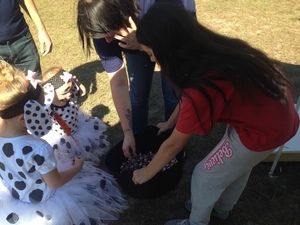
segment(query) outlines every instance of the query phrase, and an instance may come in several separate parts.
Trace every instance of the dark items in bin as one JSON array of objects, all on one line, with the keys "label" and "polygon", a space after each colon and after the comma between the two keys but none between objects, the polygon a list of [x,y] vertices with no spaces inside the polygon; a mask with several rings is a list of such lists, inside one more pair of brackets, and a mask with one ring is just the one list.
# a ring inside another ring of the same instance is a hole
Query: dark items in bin
[{"label": "dark items in bin", "polygon": [[[182,176],[182,171],[184,156],[184,151],[182,150],[176,157],[177,163],[172,164],[170,167],[160,172],[150,180],[145,183],[140,185],[136,185],[132,182],[132,178],[133,170],[129,170],[121,172],[121,165],[125,163],[129,160],[124,156],[122,149],[123,140],[112,148],[108,153],[105,160],[106,167],[114,174],[119,184],[126,194],[132,197],[140,199],[150,199],[158,197],[163,195],[167,193],[173,189],[179,182]],[[161,144],[169,137],[171,133],[170,131],[157,135],[158,129],[156,126],[148,126],[141,132],[135,135],[136,143],[137,154],[147,155],[151,151],[155,154],[158,150]]]}]

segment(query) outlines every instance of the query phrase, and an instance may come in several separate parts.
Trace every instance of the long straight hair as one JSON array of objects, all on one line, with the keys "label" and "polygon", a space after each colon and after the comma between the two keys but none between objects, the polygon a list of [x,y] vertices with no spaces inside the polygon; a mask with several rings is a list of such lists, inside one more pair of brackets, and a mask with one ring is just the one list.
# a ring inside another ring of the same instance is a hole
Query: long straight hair
[{"label": "long straight hair", "polygon": [[137,22],[138,17],[140,10],[137,0],[79,0],[77,6],[77,26],[79,33],[79,37],[82,44],[82,47],[89,56],[92,46],[92,38],[103,38],[107,34],[111,32],[116,31],[122,28],[129,26],[128,21],[130,15],[134,21]]},{"label": "long straight hair", "polygon": [[[202,85],[210,86],[220,92],[223,97],[226,104],[228,103],[222,90],[212,81],[217,80],[225,80],[231,83],[235,89],[245,100],[245,96],[255,101],[254,95],[259,90],[269,96],[286,101],[286,94],[283,87],[292,87],[279,68],[279,62],[271,59],[264,53],[257,49],[252,47],[246,42],[236,38],[227,37],[208,29],[199,23],[196,18],[184,9],[175,4],[163,3],[155,3],[139,22],[136,34],[138,42],[152,49],[155,56],[162,70],[177,88],[181,89],[182,93],[185,94],[184,89],[189,88],[194,88],[201,92],[207,99],[211,107],[211,113],[213,109],[212,101]],[[217,75],[212,76],[212,73]]]}]

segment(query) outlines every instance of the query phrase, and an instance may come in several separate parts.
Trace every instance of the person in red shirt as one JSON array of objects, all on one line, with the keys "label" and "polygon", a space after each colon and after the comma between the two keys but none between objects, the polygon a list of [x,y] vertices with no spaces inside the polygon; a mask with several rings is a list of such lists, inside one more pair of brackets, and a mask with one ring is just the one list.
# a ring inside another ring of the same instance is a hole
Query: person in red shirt
[{"label": "person in red shirt", "polygon": [[212,31],[202,25],[184,9],[167,3],[158,3],[151,7],[138,24],[136,36],[144,51],[149,55],[151,60],[158,63],[175,87],[181,91],[182,95],[179,103],[178,114],[172,115],[168,124],[176,124],[171,136],[162,144],[159,150],[147,167],[134,171],[132,179],[135,184],[142,184],[149,180],[163,168],[187,143],[193,134],[208,134],[217,123],[226,124],[227,128],[223,137],[214,149],[194,168],[191,184],[191,199],[186,205],[191,211],[189,219],[168,221],[164,225],[208,225],[211,214],[221,219],[226,219],[241,195],[245,187],[252,169],[256,165],[268,156],[273,150],[282,145],[295,135],[299,126],[299,117],[295,109],[291,89],[291,85],[280,68],[280,63],[270,58],[260,50],[239,39],[227,37]]}]

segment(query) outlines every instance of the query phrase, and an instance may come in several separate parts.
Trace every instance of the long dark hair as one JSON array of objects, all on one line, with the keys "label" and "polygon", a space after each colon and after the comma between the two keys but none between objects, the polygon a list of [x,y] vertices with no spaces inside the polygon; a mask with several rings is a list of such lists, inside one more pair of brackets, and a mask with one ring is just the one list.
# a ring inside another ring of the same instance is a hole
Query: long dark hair
[{"label": "long dark hair", "polygon": [[129,26],[128,21],[128,17],[131,16],[136,23],[140,9],[137,0],[79,0],[77,6],[77,26],[79,33],[79,37],[82,44],[82,47],[86,52],[89,56],[90,50],[92,47],[92,39],[102,37],[106,34],[120,29]]},{"label": "long dark hair", "polygon": [[[269,58],[261,51],[252,47],[247,43],[239,39],[227,37],[216,33],[208,29],[199,23],[196,18],[184,9],[175,4],[163,3],[155,3],[139,22],[136,34],[138,42],[152,49],[155,56],[162,70],[168,76],[175,86],[179,88],[185,94],[184,89],[189,88],[194,88],[203,93],[213,110],[213,105],[209,96],[201,86],[206,85],[215,89],[221,93],[227,105],[227,101],[223,92],[212,80],[225,80],[230,82],[243,98],[249,97],[255,100],[254,94],[259,90],[269,96],[286,101],[286,94],[282,87],[285,86],[291,86],[279,68],[279,63]],[[217,75],[212,77],[212,73]]]}]

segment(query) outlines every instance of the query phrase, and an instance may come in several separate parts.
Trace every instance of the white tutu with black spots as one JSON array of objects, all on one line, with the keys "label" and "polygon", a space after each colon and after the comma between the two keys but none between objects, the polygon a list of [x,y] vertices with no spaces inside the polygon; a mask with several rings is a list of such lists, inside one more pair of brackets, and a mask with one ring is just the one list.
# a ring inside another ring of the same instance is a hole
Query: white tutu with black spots
[{"label": "white tutu with black spots", "polygon": [[[85,161],[83,167],[79,173],[68,182],[55,190],[48,187],[43,180],[41,174],[47,174],[56,168],[56,160],[51,146],[43,140],[29,135],[10,138],[0,138],[0,224],[4,225],[99,225],[108,224],[110,221],[119,219],[119,214],[127,208],[127,202],[123,197],[113,176],[100,169],[93,166],[93,162],[89,162]],[[72,166],[70,162],[69,164],[59,164],[58,170],[62,171]]]},{"label": "white tutu with black spots", "polygon": [[[98,164],[100,160],[98,159],[102,156],[109,150],[110,144],[107,140],[107,135],[104,133],[107,129],[107,125],[102,122],[99,118],[95,117],[89,116],[80,111],[75,113],[76,119],[70,117],[66,119],[61,108],[55,108],[55,109],[61,116],[65,121],[69,121],[73,120],[73,124],[77,125],[70,126],[73,131],[71,135],[67,135],[62,129],[60,125],[54,120],[52,129],[49,133],[42,137],[45,140],[53,147],[56,157],[59,163],[64,163],[72,161],[76,155],[80,155],[86,160],[92,161]],[[63,108],[66,110],[66,107]]]},{"label": "white tutu with black spots", "polygon": [[76,155],[80,155],[86,159],[84,160],[90,160],[98,164],[100,160],[98,159],[107,152],[111,144],[107,140],[107,135],[103,134],[107,129],[107,125],[100,120],[99,118],[90,116],[80,110],[79,106],[77,103],[79,96],[79,88],[75,82],[73,82],[72,89],[72,93],[71,97],[65,106],[57,106],[52,104],[55,94],[54,87],[49,83],[43,86],[45,95],[45,100],[44,105],[46,109],[52,117],[52,129],[45,135],[42,138],[48,142],[54,148],[56,157],[59,163],[64,163],[72,161]]},{"label": "white tutu with black spots", "polygon": [[107,224],[111,221],[119,219],[119,215],[127,208],[127,202],[122,196],[114,179],[111,175],[94,167],[90,162],[85,162],[82,171],[74,178],[69,182],[56,190],[50,198],[45,202],[35,204],[31,203],[22,202],[14,198],[4,185],[0,181],[0,217],[1,225],[9,225],[13,224],[18,225],[98,225]]}]

